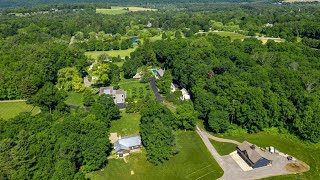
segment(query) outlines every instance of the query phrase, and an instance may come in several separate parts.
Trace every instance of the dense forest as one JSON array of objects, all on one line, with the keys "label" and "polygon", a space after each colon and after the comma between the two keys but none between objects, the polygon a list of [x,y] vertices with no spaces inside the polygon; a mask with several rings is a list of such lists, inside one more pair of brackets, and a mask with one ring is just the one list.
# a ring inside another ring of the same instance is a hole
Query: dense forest
[{"label": "dense forest", "polygon": [[[85,65],[86,57],[82,54],[86,50],[103,50],[112,48],[125,49],[132,46],[125,42],[121,42],[116,39],[122,35],[136,35],[137,31],[149,21],[153,24],[154,28],[151,28],[147,34],[141,35],[142,38],[150,36],[157,32],[156,28],[160,28],[164,30],[180,30],[187,37],[192,36],[200,30],[209,31],[209,29],[224,30],[234,30],[246,35],[258,33],[268,36],[285,38],[288,41],[293,42],[297,40],[297,36],[302,38],[302,43],[313,48],[319,48],[320,40],[320,27],[318,20],[320,17],[320,10],[316,6],[302,7],[303,13],[299,13],[299,9],[294,6],[282,7],[273,6],[269,8],[262,6],[242,7],[237,5],[232,9],[223,5],[221,7],[212,9],[213,12],[187,12],[190,11],[196,11],[201,7],[193,7],[189,10],[183,11],[178,13],[174,11],[163,11],[148,13],[143,12],[139,13],[131,13],[130,18],[126,14],[111,18],[101,14],[95,14],[91,7],[82,11],[65,11],[54,13],[17,17],[13,17],[4,15],[0,16],[1,21],[0,32],[0,43],[4,45],[0,47],[0,56],[2,60],[0,66],[2,68],[0,82],[3,86],[0,87],[0,99],[16,99],[29,97],[33,94],[47,81],[56,82],[57,71],[61,68],[69,66],[76,66],[80,72]],[[71,35],[75,35],[79,39],[89,39],[84,43],[78,43],[78,46],[68,47]],[[98,31],[108,34],[118,34],[112,39],[105,38],[101,39],[92,39]],[[274,23],[272,27],[263,26],[268,23]],[[32,86],[28,92],[22,88]],[[48,64],[53,65],[49,68],[45,68]],[[15,79],[13,83],[7,79]],[[46,77],[41,78],[41,74]],[[23,77],[28,75],[28,79]],[[294,18],[290,15],[295,14]],[[20,71],[16,72],[17,67]]]},{"label": "dense forest", "polygon": [[[194,130],[197,119],[203,119],[209,130],[215,133],[222,133],[229,130],[244,129],[250,133],[262,131],[266,128],[275,127],[286,130],[307,142],[316,143],[320,142],[320,26],[318,22],[320,18],[320,8],[315,4],[293,4],[283,5],[262,3],[254,4],[201,4],[187,5],[179,4],[172,8],[166,9],[160,5],[158,11],[146,12],[129,12],[115,16],[96,13],[96,8],[111,8],[110,4],[47,5],[28,8],[12,8],[3,10],[0,19],[0,100],[26,99],[28,103],[40,107],[41,111],[36,117],[27,112],[7,120],[0,119],[0,179],[85,179],[85,173],[100,169],[107,165],[107,156],[111,154],[112,146],[108,139],[111,121],[117,121],[121,113],[110,96],[100,96],[93,99],[94,90],[85,88],[83,84],[83,74],[89,72],[99,77],[96,87],[118,84],[122,71],[125,78],[132,78],[141,67],[160,67],[166,70],[162,79],[155,82],[161,93],[175,99],[169,91],[172,80],[176,81],[191,94],[191,101],[178,107],[172,112],[162,104],[147,97],[137,103],[132,99],[128,99],[126,113],[139,112],[141,116],[140,133],[143,144],[147,152],[147,160],[156,165],[169,159],[177,153],[175,131],[182,130]],[[96,64],[92,66],[93,60],[85,55],[85,51],[101,51],[133,49],[133,37],[140,39],[130,57],[111,59],[124,62],[121,68],[110,62],[107,55],[99,56]],[[71,110],[65,103],[67,91],[84,92],[84,107]],[[3,6],[34,5],[40,1],[8,1],[1,2]],[[218,36],[213,31],[238,33],[246,38],[242,40]],[[281,37],[285,42],[280,43],[270,40],[264,44],[255,37]],[[44,5],[61,1],[41,1]],[[143,81],[148,82],[151,75],[147,74]],[[155,36],[160,36],[157,40],[152,41],[148,40]],[[181,0],[176,3],[194,2],[187,0]],[[149,21],[153,27],[145,28]],[[151,4],[159,1],[146,1]],[[134,3],[129,0],[123,2]],[[212,1],[204,0],[203,3]]]}]

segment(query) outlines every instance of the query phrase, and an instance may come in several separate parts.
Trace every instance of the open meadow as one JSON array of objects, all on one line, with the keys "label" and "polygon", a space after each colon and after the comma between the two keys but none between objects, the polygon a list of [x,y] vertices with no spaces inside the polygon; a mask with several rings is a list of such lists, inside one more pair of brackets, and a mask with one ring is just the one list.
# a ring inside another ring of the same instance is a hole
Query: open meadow
[{"label": "open meadow", "polygon": [[124,7],[116,6],[112,6],[111,9],[101,9],[97,8],[96,11],[96,13],[104,14],[113,15],[123,14],[129,12],[148,11],[157,11],[157,9],[146,8],[140,7]]},{"label": "open meadow", "polygon": [[98,59],[99,55],[103,54],[104,53],[105,53],[111,57],[117,57],[119,56],[123,58],[126,56],[130,56],[130,54],[136,49],[134,48],[128,48],[130,49],[123,50],[119,50],[103,51],[89,51],[85,53],[88,57],[90,57],[94,59]]},{"label": "open meadow", "polygon": [[246,36],[238,33],[231,32],[221,31],[217,32],[213,31],[214,32],[210,32],[216,34],[220,36],[226,37],[230,37],[232,41],[236,40],[237,39],[244,40],[242,39],[246,38]]},{"label": "open meadow", "polygon": [[177,141],[177,150],[180,152],[167,161],[162,164],[155,166],[148,162],[146,158],[146,154],[145,149],[138,153],[133,153],[126,157],[126,162],[122,159],[110,159],[108,165],[104,169],[87,174],[87,177],[93,180],[114,179],[135,179],[139,180],[156,179],[194,180],[196,179],[207,180],[217,179],[223,175],[223,171],[211,155],[196,132],[192,131],[186,132],[181,131],[176,133]]},{"label": "open meadow", "polygon": [[40,112],[40,110],[38,107],[34,107],[33,105],[26,104],[26,102],[0,102],[0,120],[1,118],[5,119],[9,119],[14,117],[18,115],[19,113],[24,112],[31,112],[33,116]]}]

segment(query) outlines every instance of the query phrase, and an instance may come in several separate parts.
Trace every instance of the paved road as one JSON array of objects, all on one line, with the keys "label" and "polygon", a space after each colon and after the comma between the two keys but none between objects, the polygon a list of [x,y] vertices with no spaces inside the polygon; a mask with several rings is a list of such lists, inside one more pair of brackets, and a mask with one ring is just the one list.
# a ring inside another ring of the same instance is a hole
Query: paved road
[{"label": "paved road", "polygon": [[[224,175],[218,179],[223,180],[249,180],[265,178],[267,177],[287,174],[291,174],[291,172],[286,171],[285,166],[289,162],[285,157],[277,155],[275,157],[273,160],[273,165],[254,169],[249,171],[243,171],[240,167],[230,155],[222,156],[221,157],[210,142],[209,140],[208,133],[202,130],[197,126],[196,129],[197,132],[203,141],[209,151],[224,171]],[[226,142],[226,139],[218,138],[210,135],[210,138],[221,140],[222,142]],[[235,142],[237,143],[235,144],[240,143],[235,141]],[[232,144],[232,141],[228,141],[231,142]]]},{"label": "paved road", "polygon": [[155,77],[152,77],[150,81],[150,85],[153,91],[157,101],[162,101],[164,100],[163,96],[162,98],[156,86],[155,80],[156,81]]}]

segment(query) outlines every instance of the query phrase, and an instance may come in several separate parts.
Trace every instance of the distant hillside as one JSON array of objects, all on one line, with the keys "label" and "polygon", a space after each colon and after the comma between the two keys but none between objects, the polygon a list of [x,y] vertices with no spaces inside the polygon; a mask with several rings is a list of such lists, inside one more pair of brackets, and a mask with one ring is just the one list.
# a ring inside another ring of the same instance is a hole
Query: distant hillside
[{"label": "distant hillside", "polygon": [[25,6],[44,5],[51,4],[65,4],[86,3],[100,3],[123,4],[145,5],[148,4],[166,4],[185,3],[206,3],[225,2],[229,2],[233,3],[242,2],[247,2],[262,1],[260,0],[174,0],[176,1],[168,0],[0,0],[0,8],[12,7]]}]

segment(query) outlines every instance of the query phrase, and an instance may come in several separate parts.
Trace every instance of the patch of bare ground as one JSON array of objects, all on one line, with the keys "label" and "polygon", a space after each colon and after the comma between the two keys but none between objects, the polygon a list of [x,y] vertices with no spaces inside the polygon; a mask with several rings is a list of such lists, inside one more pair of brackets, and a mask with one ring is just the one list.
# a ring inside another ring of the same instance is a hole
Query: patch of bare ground
[{"label": "patch of bare ground", "polygon": [[286,165],[286,170],[290,172],[297,172],[299,173],[309,171],[310,167],[306,164],[302,162],[292,162],[294,163],[290,163]]}]

